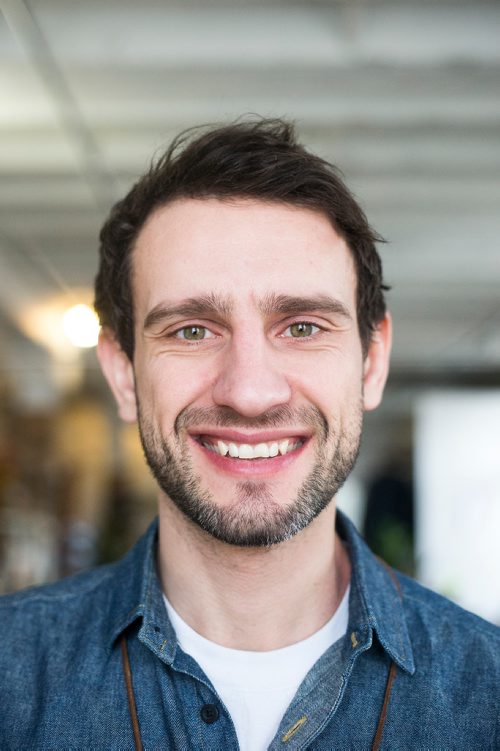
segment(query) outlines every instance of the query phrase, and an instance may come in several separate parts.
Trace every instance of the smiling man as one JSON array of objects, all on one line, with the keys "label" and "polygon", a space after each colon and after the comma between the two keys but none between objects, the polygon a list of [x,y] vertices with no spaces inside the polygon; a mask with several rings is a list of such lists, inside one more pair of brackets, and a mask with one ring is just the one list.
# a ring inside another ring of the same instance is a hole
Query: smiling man
[{"label": "smiling man", "polygon": [[[325,216],[305,209],[240,197],[229,200],[178,198],[153,213],[138,237],[133,262],[133,285],[135,328],[133,364],[118,348],[112,335],[104,334],[100,345],[101,360],[126,420],[139,420],[145,455],[168,501],[159,507],[167,530],[174,521],[174,506],[218,540],[238,546],[265,546],[290,539],[327,507],[354,464],[359,442],[363,401],[372,406],[379,399],[388,355],[389,322],[379,321],[376,341],[369,346],[372,360],[363,373],[363,358],[356,317],[356,272],[347,245]],[[181,516],[177,518],[189,535],[198,531]],[[204,537],[200,545],[212,547],[212,539]],[[236,552],[223,547],[224,555]]]},{"label": "smiling man", "polygon": [[0,720],[0,744],[3,748],[192,749],[262,751],[266,749],[494,749],[499,741],[497,712],[500,642],[497,629],[393,571],[374,558],[347,519],[335,510],[335,496],[354,466],[359,448],[363,413],[378,406],[387,376],[392,327],[385,306],[377,237],[335,169],[297,144],[291,127],[279,120],[237,124],[180,138],[113,210],[101,233],[101,262],[96,284],[96,304],[103,326],[98,353],[123,420],[138,422],[144,452],[159,489],[159,519],[123,561],[48,587],[4,598],[0,610],[3,639],[0,654],[3,711]]}]

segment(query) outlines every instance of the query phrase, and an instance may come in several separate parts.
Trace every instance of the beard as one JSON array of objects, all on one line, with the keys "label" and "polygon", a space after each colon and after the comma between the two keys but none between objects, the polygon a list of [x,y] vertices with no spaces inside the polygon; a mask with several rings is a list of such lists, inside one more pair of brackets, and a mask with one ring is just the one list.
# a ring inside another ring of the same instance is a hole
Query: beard
[{"label": "beard", "polygon": [[[268,547],[288,540],[305,528],[328,506],[354,467],[359,451],[363,411],[360,401],[353,410],[348,421],[333,431],[319,410],[313,406],[296,409],[278,407],[254,419],[246,419],[229,408],[189,408],[180,413],[174,425],[175,444],[170,446],[157,427],[143,415],[138,403],[140,437],[146,460],[160,488],[182,513],[200,529],[222,542],[236,546],[253,547]],[[311,427],[317,443],[313,468],[298,489],[296,495],[285,505],[276,501],[268,481],[243,481],[236,483],[234,498],[228,506],[219,506],[209,490],[203,487],[203,479],[194,470],[186,441],[182,441],[183,429],[208,424],[217,427],[260,429],[302,425]]]}]

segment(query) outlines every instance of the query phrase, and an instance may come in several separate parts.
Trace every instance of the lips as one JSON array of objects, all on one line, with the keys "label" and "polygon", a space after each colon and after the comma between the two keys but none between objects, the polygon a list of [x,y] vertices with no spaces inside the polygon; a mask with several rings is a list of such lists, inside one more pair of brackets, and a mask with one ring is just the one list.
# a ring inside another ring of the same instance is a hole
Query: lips
[{"label": "lips", "polygon": [[203,435],[198,437],[198,440],[204,448],[222,457],[227,457],[246,460],[265,459],[273,458],[279,455],[284,456],[291,453],[301,447],[304,443],[304,439],[295,437],[281,438],[279,440],[263,441],[253,443],[247,442],[240,442],[218,439],[212,436]]}]

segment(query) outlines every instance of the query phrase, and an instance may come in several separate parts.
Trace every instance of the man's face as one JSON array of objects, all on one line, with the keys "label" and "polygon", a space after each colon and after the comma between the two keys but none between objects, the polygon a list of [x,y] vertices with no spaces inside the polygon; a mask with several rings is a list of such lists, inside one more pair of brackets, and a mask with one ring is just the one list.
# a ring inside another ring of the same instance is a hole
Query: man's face
[{"label": "man's face", "polygon": [[[265,545],[286,540],[311,522],[330,502],[352,468],[357,455],[362,424],[364,368],[356,316],[356,276],[351,254],[326,217],[311,211],[282,204],[243,200],[229,202],[185,199],[157,210],[143,227],[134,250],[132,279],[135,325],[134,381],[140,430],[146,457],[165,495],[195,523],[222,541],[238,545]],[[129,420],[136,415],[130,397],[121,412]]]}]

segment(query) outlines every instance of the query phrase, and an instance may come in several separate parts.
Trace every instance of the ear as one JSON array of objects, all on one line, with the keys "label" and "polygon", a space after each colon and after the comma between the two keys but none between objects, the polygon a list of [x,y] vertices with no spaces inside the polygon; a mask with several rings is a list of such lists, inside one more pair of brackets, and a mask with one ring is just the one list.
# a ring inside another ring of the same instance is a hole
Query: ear
[{"label": "ear", "polygon": [[372,336],[364,363],[364,372],[363,381],[364,387],[363,398],[364,408],[366,411],[373,410],[380,404],[389,369],[389,363],[392,341],[392,320],[390,314],[386,313],[385,317],[378,325]]},{"label": "ear", "polygon": [[116,400],[120,417],[127,422],[135,422],[137,418],[137,412],[133,366],[129,358],[121,348],[112,332],[108,329],[103,328],[100,334],[97,349],[97,354],[101,368]]}]

